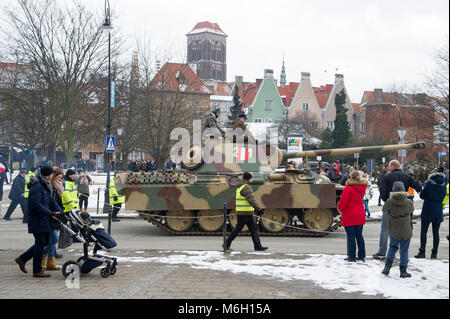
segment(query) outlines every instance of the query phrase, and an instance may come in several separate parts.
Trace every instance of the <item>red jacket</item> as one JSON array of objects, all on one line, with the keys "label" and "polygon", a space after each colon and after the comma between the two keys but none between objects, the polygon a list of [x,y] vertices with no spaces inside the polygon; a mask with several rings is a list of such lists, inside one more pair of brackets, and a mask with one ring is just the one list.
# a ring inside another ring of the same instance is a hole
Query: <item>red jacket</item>
[{"label": "red jacket", "polygon": [[367,185],[367,181],[347,180],[346,185],[343,191],[338,204],[338,208],[341,213],[341,224],[345,227],[350,226],[365,225],[365,212],[363,203],[362,199],[365,193]]}]

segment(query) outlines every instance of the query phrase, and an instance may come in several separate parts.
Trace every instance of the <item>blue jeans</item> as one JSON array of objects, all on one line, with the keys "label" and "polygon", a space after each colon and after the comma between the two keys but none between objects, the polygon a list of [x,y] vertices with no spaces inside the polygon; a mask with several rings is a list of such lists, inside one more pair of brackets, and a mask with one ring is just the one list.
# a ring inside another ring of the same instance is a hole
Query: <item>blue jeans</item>
[{"label": "blue jeans", "polygon": [[387,251],[388,242],[389,234],[389,226],[388,221],[389,223],[389,217],[387,213],[383,213],[381,221],[381,229],[379,243],[379,247],[378,254],[385,256]]},{"label": "blue jeans", "polygon": [[349,259],[354,260],[356,259],[356,244],[358,247],[358,259],[362,259],[366,257],[365,248],[365,244],[364,239],[362,233],[363,229],[363,225],[359,225],[357,226],[350,226],[344,227],[347,234],[347,254]]},{"label": "blue jeans", "polygon": [[408,263],[408,252],[410,244],[410,239],[406,240],[400,240],[390,236],[390,243],[388,252],[386,257],[386,261],[394,261],[395,255],[399,248],[400,246],[400,266],[405,267],[407,267]]},{"label": "blue jeans", "polygon": [[367,215],[370,215],[369,207],[368,203],[369,205],[369,200],[363,200],[363,201],[365,212]]},{"label": "blue jeans", "polygon": [[49,234],[49,243],[44,249],[43,254],[48,256],[49,257],[53,257],[55,256],[56,248],[56,244],[58,243],[59,237],[59,230],[57,229],[53,229]]}]

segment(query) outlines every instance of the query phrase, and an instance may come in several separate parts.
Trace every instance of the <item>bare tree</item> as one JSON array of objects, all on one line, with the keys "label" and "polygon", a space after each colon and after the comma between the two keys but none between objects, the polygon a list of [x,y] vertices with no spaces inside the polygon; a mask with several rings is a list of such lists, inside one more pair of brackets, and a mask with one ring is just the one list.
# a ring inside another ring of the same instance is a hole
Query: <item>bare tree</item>
[{"label": "bare tree", "polygon": [[426,86],[430,92],[429,94],[432,98],[431,105],[437,117],[438,122],[437,127],[438,130],[444,133],[444,139],[448,144],[449,116],[449,41],[447,36],[446,43],[441,48],[437,50],[434,56],[435,67],[426,77]]},{"label": "bare tree", "polygon": [[[98,125],[92,118],[98,118],[98,110],[93,110],[89,102],[93,92],[98,91],[98,86],[87,84],[93,83],[106,65],[107,53],[106,37],[101,27],[102,20],[100,16],[87,10],[78,0],[74,0],[70,6],[62,7],[60,3],[54,0],[18,0],[19,8],[7,8],[6,12],[12,32],[9,36],[8,46],[11,52],[15,52],[25,62],[32,65],[40,79],[45,83],[46,98],[48,99],[47,105],[53,116],[52,120],[56,134],[58,146],[62,149],[66,156],[67,161],[71,162],[74,156],[74,151],[87,143]],[[112,43],[112,55],[116,55],[119,46],[117,42]]]}]

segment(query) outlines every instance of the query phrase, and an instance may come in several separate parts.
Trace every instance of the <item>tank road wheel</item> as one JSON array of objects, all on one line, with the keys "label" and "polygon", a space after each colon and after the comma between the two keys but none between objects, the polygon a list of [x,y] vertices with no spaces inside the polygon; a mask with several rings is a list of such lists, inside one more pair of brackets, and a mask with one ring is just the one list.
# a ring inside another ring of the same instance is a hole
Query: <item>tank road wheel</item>
[{"label": "tank road wheel", "polygon": [[194,222],[193,215],[191,211],[186,211],[178,210],[176,211],[168,211],[166,215],[166,223],[169,228],[176,232],[185,232],[187,231],[193,226]]},{"label": "tank road wheel", "polygon": [[314,208],[312,209],[305,209],[303,218],[305,226],[309,229],[312,230],[325,231],[331,227],[333,220],[333,214],[330,209],[318,208]]},{"label": "tank road wheel", "polygon": [[223,216],[223,212],[220,210],[207,210],[203,211],[198,212],[198,224],[201,230],[205,231],[206,232],[215,232],[221,230],[222,230],[224,217]]},{"label": "tank road wheel", "polygon": [[289,216],[287,211],[283,209],[266,209],[265,211],[264,209],[264,214],[262,216],[261,221],[265,230],[269,232],[275,233],[283,231],[287,225],[288,224]]}]

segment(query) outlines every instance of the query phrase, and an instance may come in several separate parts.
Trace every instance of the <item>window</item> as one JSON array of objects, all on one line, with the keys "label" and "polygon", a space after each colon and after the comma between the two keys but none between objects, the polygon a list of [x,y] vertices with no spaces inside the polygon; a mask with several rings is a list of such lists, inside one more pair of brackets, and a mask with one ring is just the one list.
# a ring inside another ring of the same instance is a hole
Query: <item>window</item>
[{"label": "window", "polygon": [[272,100],[266,100],[264,101],[265,109],[266,110],[272,110]]},{"label": "window", "polygon": [[361,132],[365,132],[365,123],[361,123]]},{"label": "window", "polygon": [[317,121],[313,121],[312,123],[312,127],[313,129],[317,129],[318,127],[318,122]]},{"label": "window", "polygon": [[352,131],[352,123],[350,122],[348,122],[348,130],[351,131]]},{"label": "window", "polygon": [[264,123],[272,123],[272,119],[268,118],[265,118],[264,121]]},{"label": "window", "polygon": [[309,111],[309,103],[307,102],[303,102],[303,111]]},{"label": "window", "polygon": [[333,131],[334,129],[334,123],[333,121],[330,121],[326,122],[326,127],[331,130]]},{"label": "window", "polygon": [[262,123],[262,119],[258,118],[255,118],[254,122],[257,123]]}]

